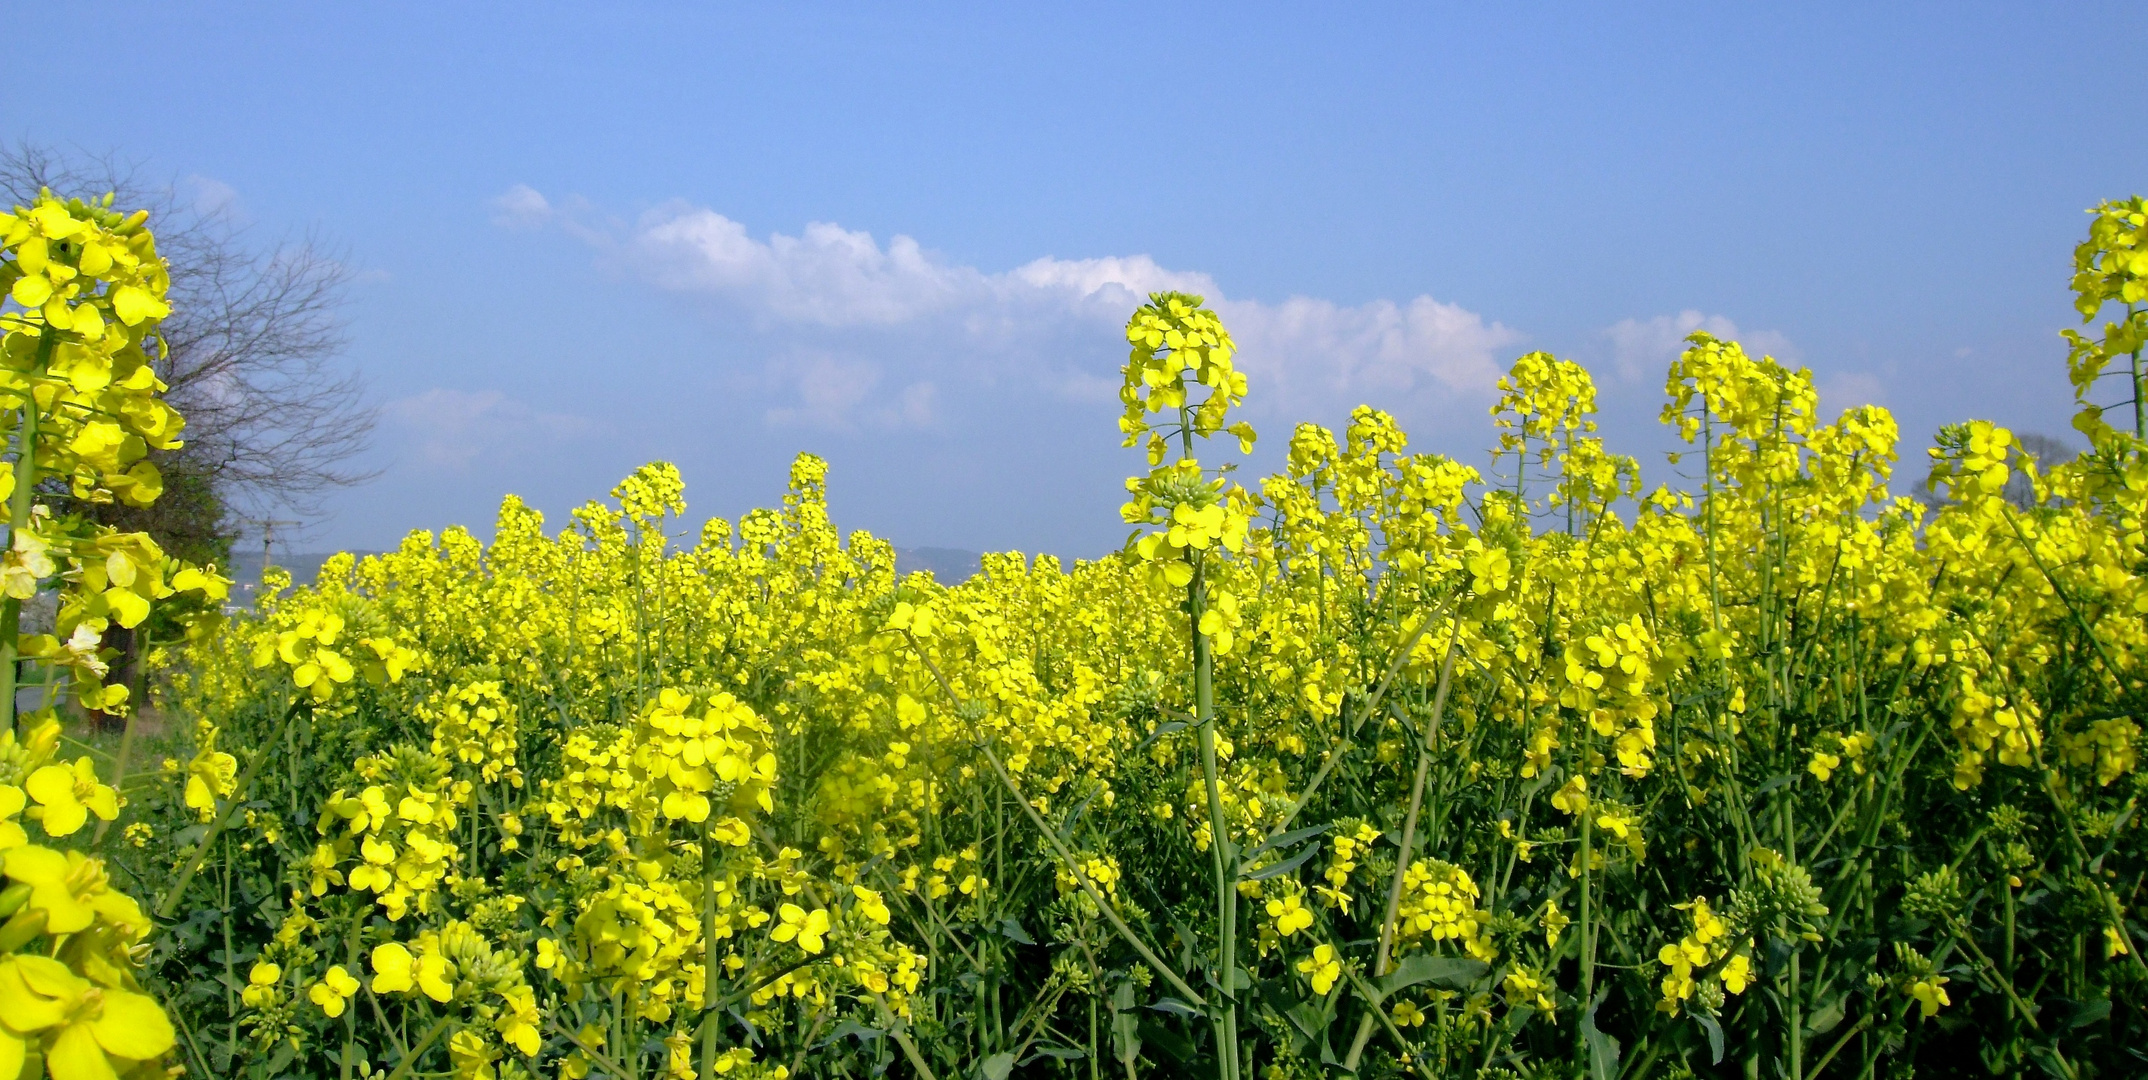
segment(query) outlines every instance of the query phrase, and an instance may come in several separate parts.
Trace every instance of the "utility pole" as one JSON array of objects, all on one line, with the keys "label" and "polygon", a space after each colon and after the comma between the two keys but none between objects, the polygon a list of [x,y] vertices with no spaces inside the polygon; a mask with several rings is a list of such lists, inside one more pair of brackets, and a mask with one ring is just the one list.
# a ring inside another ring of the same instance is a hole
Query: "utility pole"
[{"label": "utility pole", "polygon": [[262,532],[263,554],[261,569],[261,580],[265,581],[267,570],[272,563],[272,551],[275,530],[279,527],[295,527],[304,523],[292,520],[260,518],[262,519],[241,519],[244,523],[260,527]]}]

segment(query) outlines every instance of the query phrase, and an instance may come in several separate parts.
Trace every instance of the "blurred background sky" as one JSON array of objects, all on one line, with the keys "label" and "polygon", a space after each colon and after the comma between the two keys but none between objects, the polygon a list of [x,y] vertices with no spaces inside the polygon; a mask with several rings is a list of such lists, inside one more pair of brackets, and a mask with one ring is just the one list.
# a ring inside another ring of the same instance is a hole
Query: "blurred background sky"
[{"label": "blurred background sky", "polygon": [[1660,461],[1662,373],[1684,332],[1701,325],[1814,369],[1826,411],[1876,401],[1903,424],[1905,487],[1935,426],[1973,416],[2065,436],[2071,407],[2058,331],[2075,323],[2065,286],[2087,206],[2148,188],[2139,10],[2114,4],[1209,6],[559,5],[34,4],[14,11],[0,136],[116,155],[233,214],[263,243],[314,231],[355,265],[346,364],[363,373],[382,416],[368,461],[380,478],[334,496],[298,546],[385,549],[408,530],[464,523],[486,535],[501,494],[518,492],[554,522],[647,459],[680,464],[693,519],[775,503],[796,451],[829,457],[835,520],[909,545],[1099,554],[1124,538],[1115,510],[1139,454],[1117,448],[1115,392],[1125,316],[1152,287],[1206,292],[1239,338],[1266,472],[1299,419],[1338,425],[1361,400],[1395,411],[1423,448],[1485,466],[1493,379],[1521,351],[1545,348],[1592,366],[1613,447]]}]

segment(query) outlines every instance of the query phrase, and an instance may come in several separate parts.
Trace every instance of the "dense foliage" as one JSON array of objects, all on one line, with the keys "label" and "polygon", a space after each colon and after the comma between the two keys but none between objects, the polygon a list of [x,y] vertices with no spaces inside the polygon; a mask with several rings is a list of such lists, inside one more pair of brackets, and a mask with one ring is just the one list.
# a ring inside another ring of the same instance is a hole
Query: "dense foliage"
[{"label": "dense foliage", "polygon": [[[1341,434],[1301,425],[1282,472],[1247,490],[1201,455],[1216,435],[1250,446],[1229,333],[1197,297],[1159,293],[1129,323],[1122,434],[1148,458],[1128,487],[1126,551],[1091,563],[997,554],[963,584],[897,574],[888,544],[827,520],[824,463],[801,456],[782,507],[673,538],[686,504],[676,469],[651,464],[557,532],[509,498],[490,545],[461,530],[415,534],[394,554],[331,561],[314,587],[266,591],[256,610],[166,656],[165,705],[194,727],[159,773],[133,778],[100,862],[155,903],[150,947],[77,962],[78,937],[16,922],[59,901],[19,827],[1,944],[29,990],[50,1000],[66,963],[123,999],[146,986],[175,1025],[173,1060],[204,1076],[672,1076],[1682,1076],[2137,1075],[2148,1063],[2137,909],[2148,865],[2139,822],[2138,717],[2148,665],[2148,423],[2096,398],[2107,375],[2138,397],[2148,289],[2148,210],[2138,200],[2099,207],[2074,281],[2085,319],[2124,313],[2071,348],[2091,452],[2041,468],[1985,421],[1940,432],[1926,502],[1894,492],[1895,424],[1871,406],[1822,423],[1810,376],[1701,333],[1669,371],[1664,419],[1683,436],[1697,491],[1642,490],[1637,465],[1601,444],[1587,372],[1544,353],[1521,357],[1501,384],[1494,472],[1412,453],[1391,417],[1364,407]],[[30,1041],[61,1080],[65,1020],[28,1028],[0,1006],[0,1036]],[[65,799],[26,772],[47,833]],[[2034,491],[2025,510],[2003,496],[2019,474]],[[149,928],[131,906],[112,918],[137,938]]]}]

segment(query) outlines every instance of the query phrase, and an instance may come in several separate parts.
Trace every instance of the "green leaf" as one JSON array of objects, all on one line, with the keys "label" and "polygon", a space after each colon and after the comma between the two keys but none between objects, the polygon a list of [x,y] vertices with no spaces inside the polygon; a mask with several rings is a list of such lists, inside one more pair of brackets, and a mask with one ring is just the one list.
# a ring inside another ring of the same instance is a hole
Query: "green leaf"
[{"label": "green leaf", "polygon": [[853,1020],[845,1018],[817,1047],[827,1047],[847,1037],[855,1037],[861,1045],[871,1040],[876,1040],[882,1037],[884,1032],[878,1028],[862,1025]]},{"label": "green leaf", "polygon": [[1072,845],[1074,831],[1099,793],[1106,789],[1100,784],[1095,786],[1079,804],[1068,812],[1057,832],[1062,842]]},{"label": "green leaf", "polygon": [[985,1059],[979,1066],[979,1076],[985,1080],[1006,1080],[1015,1064],[1016,1056],[1011,1052],[1001,1052]]},{"label": "green leaf", "polygon": [[1597,1028],[1596,1023],[1597,1009],[1608,995],[1608,989],[1599,994],[1581,1021],[1581,1028],[1587,1045],[1591,1080],[1618,1080],[1621,1049],[1619,1040]]},{"label": "green leaf", "polygon": [[1000,928],[1003,935],[1017,943],[1025,945],[1034,945],[1038,943],[1021,925],[1013,916],[1007,916],[1002,919]]},{"label": "green leaf", "polygon": [[1772,777],[1753,792],[1750,798],[1756,799],[1769,793],[1794,781],[1798,778],[1796,774],[1784,773]]},{"label": "green leaf", "polygon": [[1147,1007],[1155,1011],[1190,1017],[1198,1017],[1204,1014],[1191,1005],[1175,997],[1166,996]]},{"label": "green leaf", "polygon": [[1296,855],[1248,874],[1241,874],[1241,881],[1255,882],[1282,875],[1295,870],[1313,857],[1319,850],[1319,844],[1309,845]]},{"label": "green leaf", "polygon": [[1694,1018],[1707,1034],[1711,1052],[1711,1065],[1718,1065],[1722,1062],[1724,1054],[1724,1034],[1720,1025],[1716,1018],[1705,1014],[1695,1013]]},{"label": "green leaf", "polygon": [[1140,1016],[1135,1010],[1136,988],[1131,981],[1119,983],[1114,989],[1110,1002],[1113,1014],[1111,1027],[1115,1060],[1129,1064],[1138,1059],[1142,1048],[1142,1040],[1139,1034]]},{"label": "green leaf", "polygon": [[1306,839],[1323,834],[1333,827],[1331,823],[1307,828],[1289,831],[1264,841],[1244,853],[1243,860],[1250,861],[1272,848],[1279,849],[1291,847]]},{"label": "green leaf", "polygon": [[2067,1028],[2074,1029],[2098,1022],[2109,1016],[2112,1010],[2111,1000],[2102,999],[2088,1002],[2080,1006],[2067,1021]]},{"label": "green leaf", "polygon": [[1136,755],[1146,751],[1149,746],[1162,737],[1185,729],[1189,726],[1185,721],[1163,721],[1139,743],[1134,751]]},{"label": "green leaf", "polygon": [[1489,970],[1489,964],[1471,958],[1445,957],[1418,954],[1403,958],[1378,984],[1382,999],[1406,988],[1428,982],[1448,989],[1466,990]]},{"label": "green leaf", "polygon": [[1823,1035],[1833,1030],[1845,1018],[1844,997],[1837,996],[1813,1012],[1806,1020],[1806,1031],[1816,1035]]},{"label": "green leaf", "polygon": [[1184,1063],[1193,1060],[1197,1053],[1197,1048],[1192,1041],[1172,1029],[1170,1025],[1160,1022],[1155,1017],[1145,1017],[1141,1026],[1142,1039],[1157,1047],[1165,1054],[1179,1062]]}]

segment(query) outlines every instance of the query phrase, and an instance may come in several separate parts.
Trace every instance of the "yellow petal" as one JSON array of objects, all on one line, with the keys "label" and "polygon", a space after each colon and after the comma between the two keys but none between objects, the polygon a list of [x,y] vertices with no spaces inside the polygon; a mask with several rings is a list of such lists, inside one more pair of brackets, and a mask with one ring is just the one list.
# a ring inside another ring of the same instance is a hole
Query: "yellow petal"
[{"label": "yellow petal", "polygon": [[161,318],[170,313],[168,305],[140,287],[126,284],[113,291],[112,300],[115,315],[128,326],[134,326],[149,318]]},{"label": "yellow petal", "polygon": [[73,330],[86,339],[97,339],[103,337],[105,326],[102,317],[94,307],[85,304],[74,311]]},{"label": "yellow petal", "polygon": [[84,245],[78,262],[78,268],[84,273],[96,276],[104,275],[114,263],[110,250],[103,244],[92,242]]},{"label": "yellow petal", "polygon": [[120,806],[115,789],[100,784],[91,794],[86,805],[101,820],[110,821],[116,818]]},{"label": "yellow petal", "polygon": [[43,847],[31,846],[13,849],[6,853],[5,872],[10,879],[35,885],[54,885],[62,882],[68,871],[67,859],[62,853]]},{"label": "yellow petal", "polygon": [[32,209],[29,216],[44,236],[53,239],[63,239],[73,235],[84,227],[85,223],[73,216],[56,201],[45,201]]},{"label": "yellow petal", "polygon": [[51,805],[65,801],[72,801],[74,777],[71,769],[63,765],[49,764],[34,771],[24,784],[27,794],[42,804]]},{"label": "yellow petal", "polygon": [[38,994],[71,1002],[91,989],[91,985],[60,961],[47,957],[35,955],[21,955],[16,958],[16,967],[27,987]]},{"label": "yellow petal", "polygon": [[412,958],[406,947],[399,943],[391,942],[376,947],[371,954],[371,961],[375,974],[371,989],[381,993],[408,991],[412,987],[411,972]]},{"label": "yellow petal", "polygon": [[22,964],[24,960],[42,960],[47,958],[28,956],[18,956],[0,964],[0,1027],[25,1034],[32,1033],[62,1022],[66,1018],[68,1002],[61,998],[36,992],[25,979]]},{"label": "yellow petal", "polygon": [[26,308],[39,308],[52,296],[53,290],[50,281],[41,274],[31,274],[18,279],[11,291],[11,297]]},{"label": "yellow petal", "polygon": [[134,1060],[147,1060],[161,1056],[175,1044],[174,1030],[161,1008],[147,995],[121,990],[107,990],[102,1015],[90,1025],[97,1042],[109,1053]]},{"label": "yellow petal", "polygon": [[140,624],[150,613],[149,601],[128,589],[114,588],[106,592],[105,596],[117,622],[123,627],[132,628]]},{"label": "yellow petal", "polygon": [[43,824],[46,834],[57,837],[69,835],[81,829],[88,819],[88,809],[75,799],[70,789],[64,801],[46,804]]},{"label": "yellow petal", "polygon": [[75,1023],[63,1030],[46,1055],[46,1069],[52,1080],[117,1080],[116,1072],[87,1024]]},{"label": "yellow petal", "polygon": [[0,1026],[0,1080],[15,1080],[20,1076],[26,1055],[26,1046],[23,1039],[7,1030],[4,1026]]},{"label": "yellow petal", "polygon": [[453,986],[445,977],[449,968],[445,958],[436,954],[429,954],[419,959],[418,984],[426,995],[436,1001],[444,1003],[450,1000],[453,994]]}]

